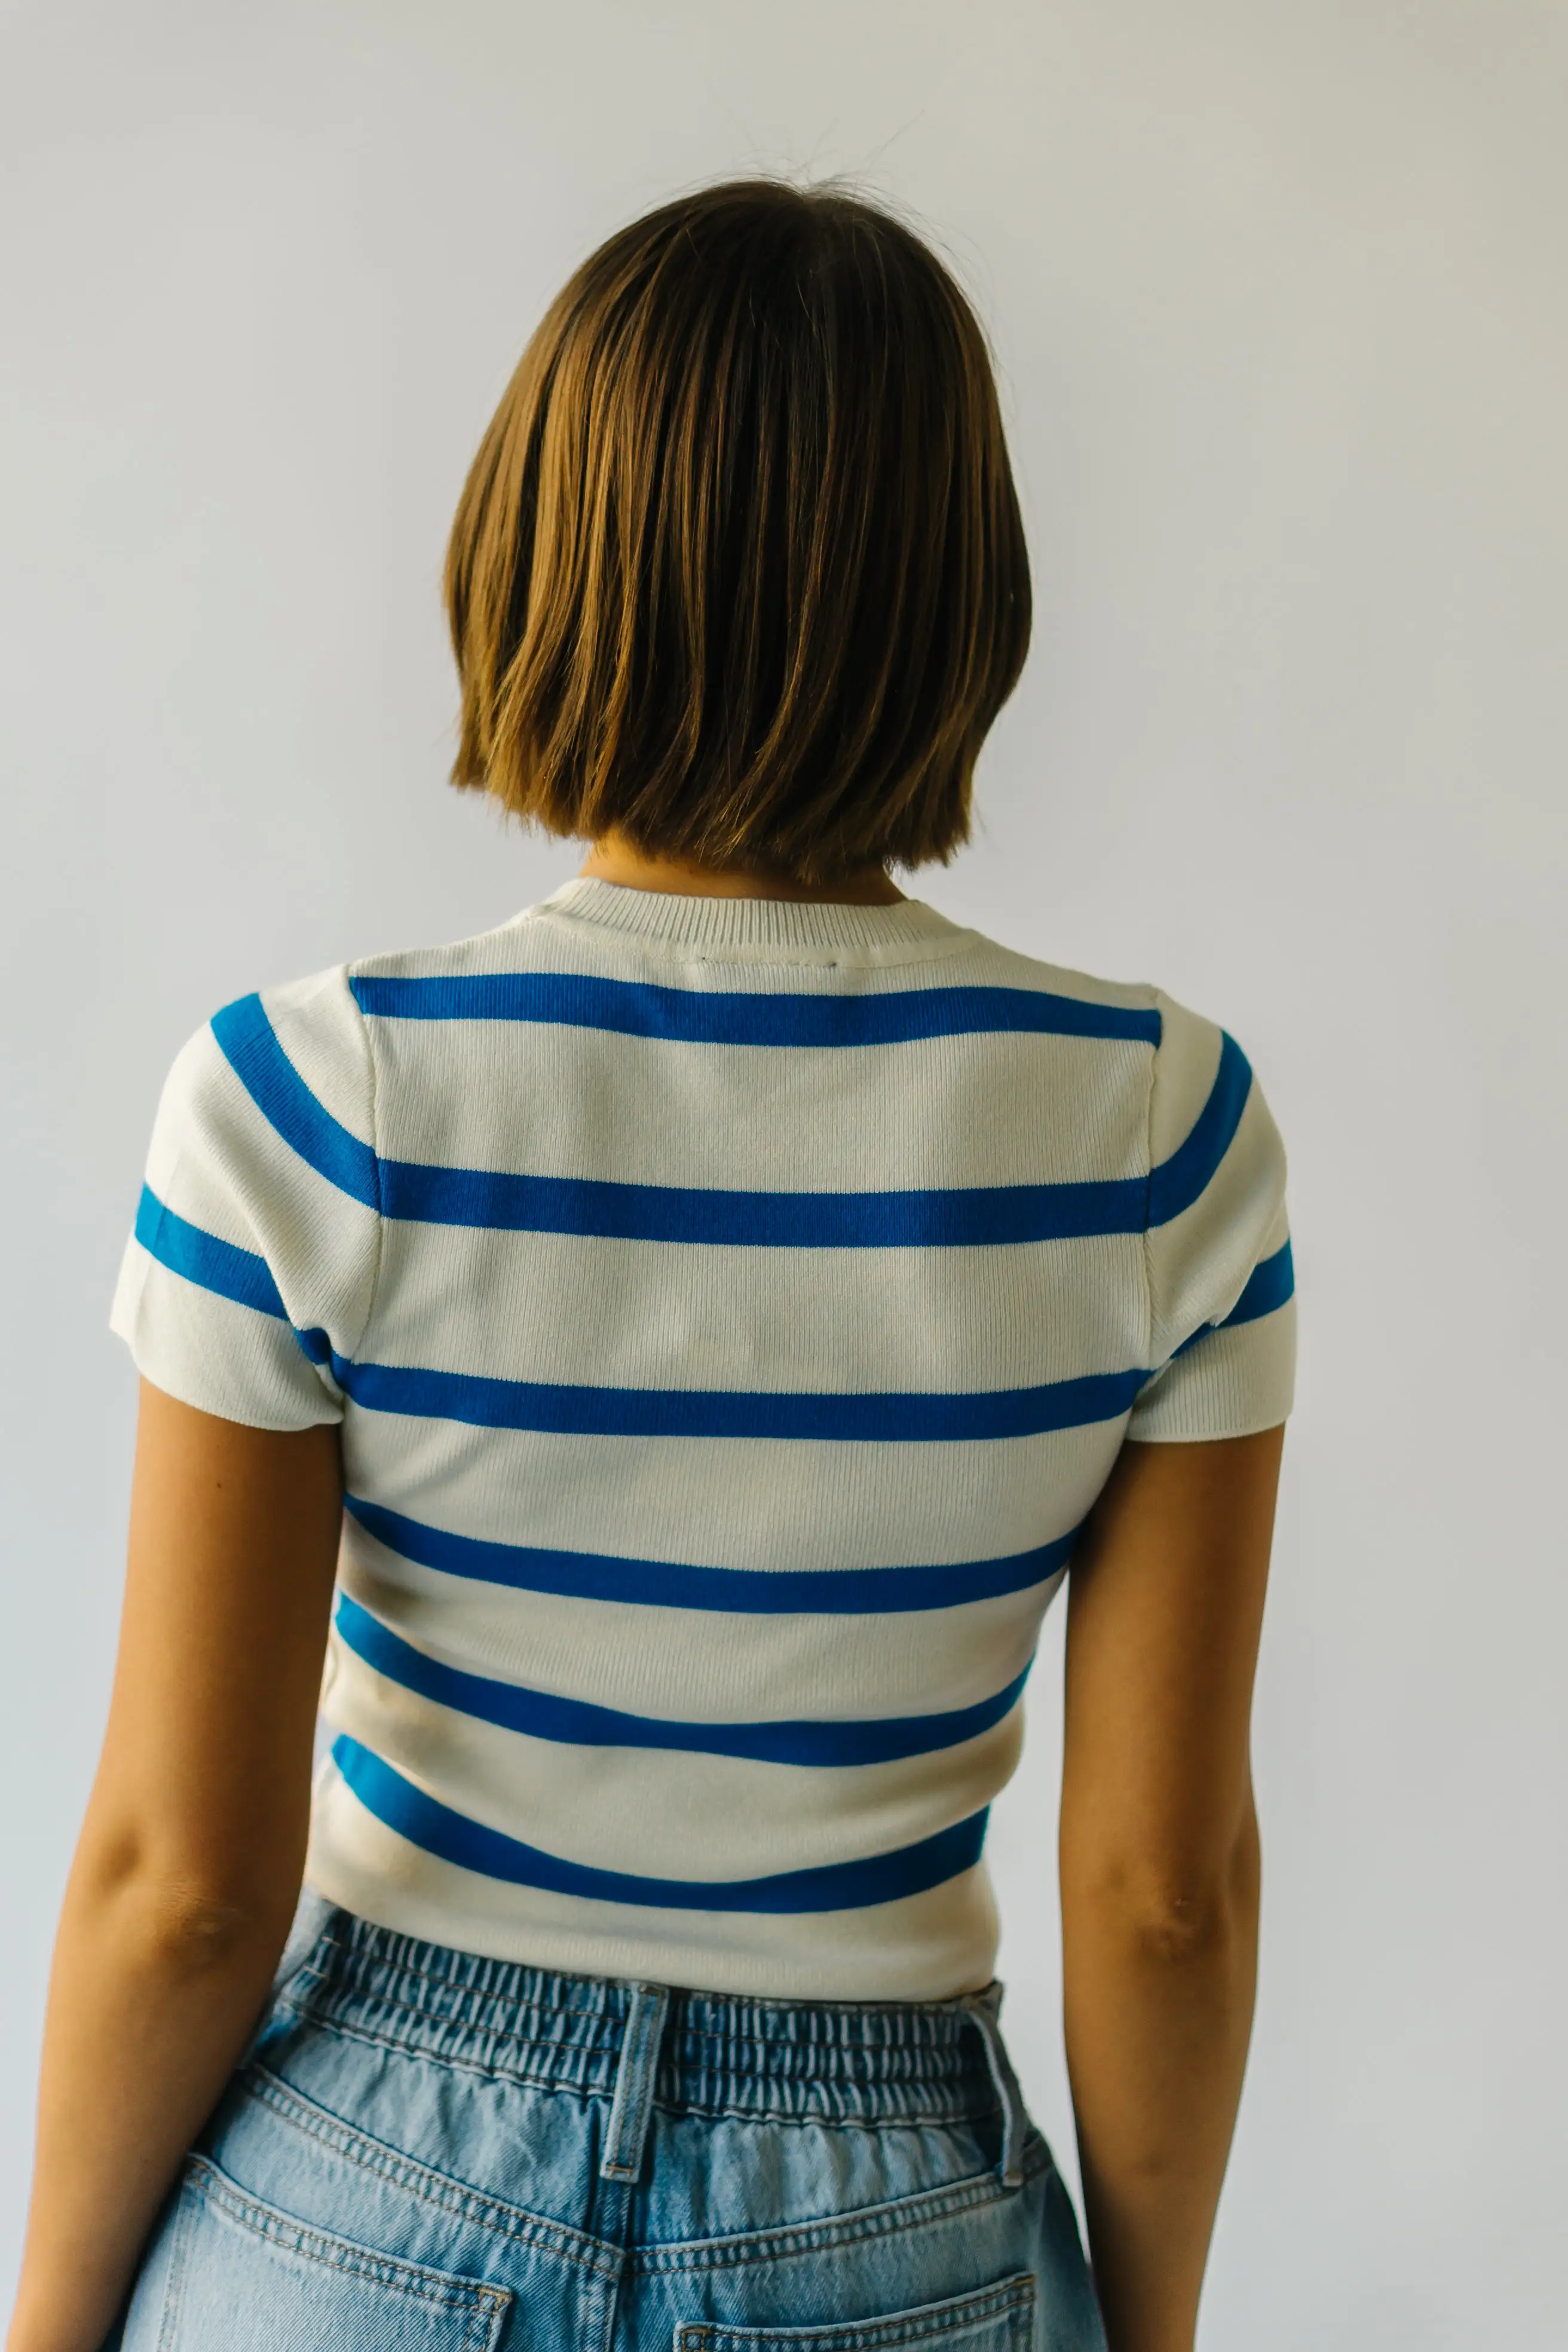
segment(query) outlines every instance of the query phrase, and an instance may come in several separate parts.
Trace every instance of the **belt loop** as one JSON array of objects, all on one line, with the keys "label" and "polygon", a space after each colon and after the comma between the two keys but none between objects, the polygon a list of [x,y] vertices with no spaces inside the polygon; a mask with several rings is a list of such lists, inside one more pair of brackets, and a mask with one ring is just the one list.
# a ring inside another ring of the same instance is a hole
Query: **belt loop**
[{"label": "belt loop", "polygon": [[991,2076],[1003,2110],[1004,2128],[1000,2169],[1003,2185],[1011,2189],[1022,2185],[1022,2147],[1027,2118],[1022,2093],[999,2030],[999,2011],[1005,1988],[995,1979],[984,1991],[965,1996],[963,2004],[981,2033]]},{"label": "belt loop", "polygon": [[637,1984],[631,1987],[600,2171],[603,2178],[632,2184],[640,2173],[669,1997],[667,1987]]}]

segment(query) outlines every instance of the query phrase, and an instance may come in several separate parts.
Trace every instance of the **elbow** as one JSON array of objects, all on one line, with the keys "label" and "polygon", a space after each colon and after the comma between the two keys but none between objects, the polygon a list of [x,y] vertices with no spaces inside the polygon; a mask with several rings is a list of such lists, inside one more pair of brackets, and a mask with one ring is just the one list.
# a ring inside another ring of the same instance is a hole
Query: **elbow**
[{"label": "elbow", "polygon": [[1231,1846],[1217,1855],[1183,1856],[1140,1853],[1100,1857],[1087,1868],[1062,1872],[1064,1927],[1068,1933],[1086,1930],[1098,1941],[1110,1937],[1151,1971],[1176,1974],[1226,1969],[1256,1940],[1260,1876],[1257,1823],[1250,1818]]},{"label": "elbow", "polygon": [[1154,1884],[1116,1907],[1125,1939],[1147,1966],[1163,1972],[1184,1972],[1209,1967],[1228,1958],[1247,1928],[1247,1913],[1223,1883],[1194,1880]]},{"label": "elbow", "polygon": [[277,1919],[269,1912],[197,1885],[150,1884],[123,1889],[117,1908],[121,1938],[148,1969],[168,1979],[193,1979],[226,1973],[237,1965],[247,1963],[258,1947],[279,1941]]},{"label": "elbow", "polygon": [[79,1917],[89,1919],[95,1941],[111,1946],[121,1961],[137,1971],[172,1981],[195,1981],[255,1967],[259,1954],[280,1950],[292,1915],[294,1895],[142,1852],[131,1845],[87,1857],[73,1893]]}]

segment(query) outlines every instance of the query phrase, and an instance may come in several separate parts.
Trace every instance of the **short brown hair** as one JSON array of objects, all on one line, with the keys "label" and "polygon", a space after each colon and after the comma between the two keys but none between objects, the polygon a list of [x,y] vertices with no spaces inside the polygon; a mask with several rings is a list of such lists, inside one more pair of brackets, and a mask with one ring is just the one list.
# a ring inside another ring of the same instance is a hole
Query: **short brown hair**
[{"label": "short brown hair", "polygon": [[448,546],[445,591],[462,688],[461,740],[452,775],[554,833],[591,838],[616,828],[640,852],[820,883],[868,864],[945,862],[968,835],[973,770],[983,740],[1023,667],[1031,621],[1026,549],[985,340],[947,268],[901,222],[843,191],[746,179],[679,199],[617,233],[576,270],[531,339],[469,470]]}]

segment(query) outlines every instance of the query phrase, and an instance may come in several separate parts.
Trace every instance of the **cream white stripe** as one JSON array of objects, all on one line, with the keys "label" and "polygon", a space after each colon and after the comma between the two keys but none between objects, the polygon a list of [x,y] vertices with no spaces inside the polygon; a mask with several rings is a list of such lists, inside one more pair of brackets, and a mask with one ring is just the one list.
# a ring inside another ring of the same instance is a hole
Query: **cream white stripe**
[{"label": "cream white stripe", "polygon": [[754,1570],[926,1565],[1022,1553],[1056,1539],[1079,1522],[1102,1486],[1120,1444],[1121,1425],[1111,1423],[1008,1441],[902,1446],[732,1439],[634,1438],[601,1440],[353,1412],[343,1433],[348,1490],[453,1533],[484,1540]]},{"label": "cream white stripe", "polygon": [[[1022,1387],[1144,1367],[1142,1234],[997,1249],[799,1250],[721,1247],[391,1223],[384,1229],[379,1307],[356,1353],[363,1360],[521,1380],[621,1387],[944,1393]],[[475,1302],[458,1337],[451,1301],[458,1297]]]},{"label": "cream white stripe", "polygon": [[[756,1048],[674,1042],[542,1024],[372,1021],[368,1026],[381,1077],[383,1156],[425,1163],[649,1184],[805,1192],[867,1191],[1093,1181],[1141,1174],[1145,1147],[1146,1045],[1013,1034],[939,1038],[863,1051]],[[1019,1119],[1019,1092],[1047,1101],[1074,1097],[1078,1113],[1070,1121]]]},{"label": "cream white stripe", "polygon": [[946,1610],[863,1616],[733,1615],[509,1590],[415,1567],[348,1522],[340,1565],[342,1588],[404,1638],[472,1672],[498,1675],[583,1701],[646,1715],[715,1722],[891,1717],[977,1706],[1022,1673],[1035,1652],[1041,1617],[1060,1581]]}]

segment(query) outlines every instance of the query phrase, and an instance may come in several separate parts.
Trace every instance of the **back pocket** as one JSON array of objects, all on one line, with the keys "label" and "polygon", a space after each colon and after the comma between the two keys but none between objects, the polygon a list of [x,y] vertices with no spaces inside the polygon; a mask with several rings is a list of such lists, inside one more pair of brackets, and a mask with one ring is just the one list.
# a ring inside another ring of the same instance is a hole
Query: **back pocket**
[{"label": "back pocket", "polygon": [[251,2199],[206,2159],[190,2161],[172,2225],[174,2238],[157,2352],[492,2352],[512,2296],[504,2289],[452,2275],[351,2243]]},{"label": "back pocket", "polygon": [[1021,2273],[990,2288],[879,2319],[795,2328],[731,2327],[706,2322],[681,2325],[676,2330],[676,2352],[899,2352],[899,2347],[939,2345],[954,2352],[1027,2352],[1034,2336],[1035,2281],[1031,2273]]}]

